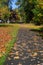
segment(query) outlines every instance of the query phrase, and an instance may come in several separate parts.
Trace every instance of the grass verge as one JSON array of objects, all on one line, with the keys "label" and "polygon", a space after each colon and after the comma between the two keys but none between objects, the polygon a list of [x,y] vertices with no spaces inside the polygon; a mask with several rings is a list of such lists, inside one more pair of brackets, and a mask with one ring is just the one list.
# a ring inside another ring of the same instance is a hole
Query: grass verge
[{"label": "grass verge", "polygon": [[0,24],[2,28],[4,26],[4,27],[7,26],[5,27],[10,26],[11,27],[12,31],[10,34],[12,36],[12,40],[5,44],[8,44],[4,46],[6,46],[6,52],[0,59],[0,65],[3,65],[4,61],[5,61],[8,54],[16,41],[16,37],[19,29],[19,26],[17,24],[13,25],[9,26],[11,25],[8,24],[5,24],[5,26],[4,24]]}]

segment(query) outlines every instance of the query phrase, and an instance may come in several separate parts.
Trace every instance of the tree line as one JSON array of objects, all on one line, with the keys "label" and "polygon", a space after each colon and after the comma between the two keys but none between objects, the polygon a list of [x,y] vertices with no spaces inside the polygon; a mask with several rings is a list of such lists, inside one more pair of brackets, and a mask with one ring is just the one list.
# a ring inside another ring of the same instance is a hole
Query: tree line
[{"label": "tree line", "polygon": [[[19,7],[16,9],[12,10],[12,7],[9,8],[9,3],[8,5],[9,1],[11,1],[10,3],[12,4],[12,1],[11,0],[4,0],[0,0],[0,18],[4,19],[4,20],[13,18],[12,19],[12,21],[17,19],[20,20],[20,18],[22,22],[23,21],[25,23],[30,23],[30,22],[38,25],[43,24],[43,0],[38,1],[40,0],[17,0],[17,2],[15,4]],[[12,12],[13,12],[13,13],[12,14]]]}]

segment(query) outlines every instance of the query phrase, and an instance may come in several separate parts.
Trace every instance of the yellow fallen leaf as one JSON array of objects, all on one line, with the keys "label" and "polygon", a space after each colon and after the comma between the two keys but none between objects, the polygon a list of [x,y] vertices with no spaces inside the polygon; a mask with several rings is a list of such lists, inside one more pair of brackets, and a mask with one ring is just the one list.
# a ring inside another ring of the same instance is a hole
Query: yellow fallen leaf
[{"label": "yellow fallen leaf", "polygon": [[19,59],[19,56],[15,56],[14,59]]},{"label": "yellow fallen leaf", "polygon": [[9,58],[8,56],[8,60],[11,60],[10,56]]},{"label": "yellow fallen leaf", "polygon": [[36,57],[38,54],[36,52],[31,55],[32,57]]},{"label": "yellow fallen leaf", "polygon": [[2,55],[4,54],[0,53],[0,57],[4,56]]},{"label": "yellow fallen leaf", "polygon": [[22,65],[20,62],[18,65]]},{"label": "yellow fallen leaf", "polygon": [[19,54],[18,50],[15,54],[18,55],[19,55]]}]

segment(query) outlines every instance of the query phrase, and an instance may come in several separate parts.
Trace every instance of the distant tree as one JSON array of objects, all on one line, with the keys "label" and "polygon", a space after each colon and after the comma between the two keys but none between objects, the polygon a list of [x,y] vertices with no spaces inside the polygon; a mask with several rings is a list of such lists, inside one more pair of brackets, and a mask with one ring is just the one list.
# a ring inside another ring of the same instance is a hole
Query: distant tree
[{"label": "distant tree", "polygon": [[15,22],[21,21],[20,20],[20,15],[18,11],[18,9],[15,9],[10,11],[11,13],[9,18],[12,23]]},{"label": "distant tree", "polygon": [[5,22],[8,20],[8,19],[10,15],[10,11],[8,5],[8,1],[10,0],[0,0],[0,19],[2,19],[4,23]]},{"label": "distant tree", "polygon": [[10,15],[10,11],[9,11],[7,6],[0,8],[0,15],[1,13],[0,17],[5,23],[8,19]]}]

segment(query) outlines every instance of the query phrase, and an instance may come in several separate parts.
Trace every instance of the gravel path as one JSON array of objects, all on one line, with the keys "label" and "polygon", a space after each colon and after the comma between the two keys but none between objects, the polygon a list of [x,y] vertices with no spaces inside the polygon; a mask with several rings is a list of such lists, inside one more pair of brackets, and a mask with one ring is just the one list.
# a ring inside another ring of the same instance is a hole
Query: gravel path
[{"label": "gravel path", "polygon": [[14,46],[10,52],[7,58],[6,59],[5,63],[3,64],[6,65],[43,65],[43,40],[39,35],[38,37],[38,33],[35,32],[25,28],[21,28],[18,33],[17,40],[15,44],[14,45]]}]

